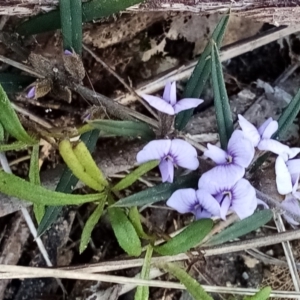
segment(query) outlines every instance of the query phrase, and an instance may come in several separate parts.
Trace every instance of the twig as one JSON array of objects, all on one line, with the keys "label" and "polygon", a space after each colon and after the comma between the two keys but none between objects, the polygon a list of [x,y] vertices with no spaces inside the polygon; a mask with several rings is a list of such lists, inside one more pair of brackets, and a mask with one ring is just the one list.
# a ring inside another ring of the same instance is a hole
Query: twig
[{"label": "twig", "polygon": [[141,104],[157,119],[158,119],[158,116],[152,108],[135,92],[135,90],[128,85],[121,76],[120,76],[108,65],[98,56],[87,46],[84,43],[83,45],[83,49],[84,49],[98,62],[110,73],[129,91],[132,95],[134,95]]}]

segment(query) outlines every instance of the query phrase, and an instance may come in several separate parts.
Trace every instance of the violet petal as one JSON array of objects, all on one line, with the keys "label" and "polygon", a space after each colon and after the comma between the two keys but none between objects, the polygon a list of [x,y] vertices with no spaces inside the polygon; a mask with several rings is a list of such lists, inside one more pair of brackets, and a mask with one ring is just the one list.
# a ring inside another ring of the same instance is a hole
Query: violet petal
[{"label": "violet petal", "polygon": [[295,174],[300,173],[300,159],[291,159],[293,160],[288,160],[286,163],[286,165],[290,174]]},{"label": "violet petal", "polygon": [[175,81],[173,82],[172,82],[170,90],[170,103],[173,107],[175,105],[177,101],[176,88],[176,81]]},{"label": "violet petal", "polygon": [[184,213],[193,212],[198,202],[196,195],[196,191],[191,188],[187,188],[189,189],[180,189],[174,192],[171,196],[166,203],[169,207],[171,207],[180,213]]},{"label": "violet petal", "polygon": [[172,105],[170,99],[171,86],[171,82],[167,82],[165,87],[164,90],[163,96],[163,100]]},{"label": "violet petal", "polygon": [[199,207],[195,210],[194,215],[195,213],[195,219],[197,220],[207,218],[211,218],[212,216],[212,214],[208,211],[200,207]]},{"label": "violet petal", "polygon": [[262,136],[264,132],[267,127],[273,120],[272,116],[271,118],[270,116],[258,129],[258,131],[260,135],[261,136]]},{"label": "violet petal", "polygon": [[227,152],[216,146],[209,143],[207,145],[208,150],[204,151],[204,155],[212,160],[217,164],[219,165],[222,164],[227,164]]},{"label": "violet petal", "polygon": [[169,160],[162,160],[159,165],[159,167],[161,174],[162,178],[162,182],[168,182],[172,183],[174,178],[174,167],[173,163]]},{"label": "violet petal", "polygon": [[141,95],[142,98],[150,105],[159,111],[170,115],[174,115],[174,109],[171,104],[168,103],[164,100],[158,97],[150,95]]},{"label": "violet petal", "polygon": [[273,120],[270,122],[269,122],[265,129],[263,131],[261,137],[262,135],[262,139],[271,139],[272,135],[278,130],[278,122]]},{"label": "violet petal", "polygon": [[175,114],[176,114],[182,111],[197,107],[199,105],[204,102],[202,101],[204,100],[193,98],[185,98],[177,102],[174,106]]},{"label": "violet petal", "polygon": [[65,50],[64,53],[65,55],[70,56],[68,55],[73,55],[73,53],[69,50]]},{"label": "violet petal", "polygon": [[258,147],[259,150],[269,151],[274,153],[278,155],[283,155],[284,153],[288,154],[289,152],[289,147],[273,139],[264,139],[266,140],[261,140],[257,147]]},{"label": "violet petal", "polygon": [[252,145],[255,147],[257,146],[261,138],[259,133],[255,126],[252,124],[241,115],[238,115],[239,123],[240,127],[241,127],[244,134],[247,139],[251,141]]},{"label": "violet petal", "polygon": [[254,156],[255,150],[252,144],[249,140],[245,138],[245,136],[243,132],[239,130],[235,130],[232,134],[231,138],[229,139],[227,151],[232,157],[233,159],[233,163],[243,167],[245,168],[248,167],[252,160]]},{"label": "violet petal", "polygon": [[31,87],[26,96],[28,99],[33,99],[35,97],[36,89],[35,87]]},{"label": "violet petal", "polygon": [[220,216],[220,205],[214,197],[208,192],[204,189],[200,189],[196,191],[197,198],[199,202],[199,204],[204,210],[208,212],[213,216],[221,217]]},{"label": "violet petal", "polygon": [[170,154],[173,159],[174,159],[174,163],[179,166],[190,170],[195,170],[197,169],[199,165],[199,161],[197,157],[197,153],[196,149],[187,142],[183,140],[179,139],[173,139],[171,143]]},{"label": "violet petal", "polygon": [[229,208],[231,204],[231,200],[229,196],[230,195],[225,195],[223,198],[223,200],[221,204],[220,213],[221,218],[224,220],[226,220],[226,216],[228,212]]},{"label": "violet petal", "polygon": [[151,160],[156,160],[156,159],[160,160],[167,156],[170,150],[171,144],[171,140],[165,139],[167,140],[155,140],[148,143],[142,150],[138,152],[137,157],[137,161],[139,164],[147,162]]},{"label": "violet petal", "polygon": [[280,194],[283,195],[289,194],[288,193],[292,192],[293,188],[292,183],[291,176],[284,160],[281,156],[278,156],[275,163],[276,184],[279,195]]},{"label": "violet petal", "polygon": [[255,190],[248,180],[247,180],[243,178],[242,179],[238,181],[232,189],[231,209],[238,215],[240,219],[243,219],[253,214],[254,212],[257,207],[257,201],[256,194]]}]

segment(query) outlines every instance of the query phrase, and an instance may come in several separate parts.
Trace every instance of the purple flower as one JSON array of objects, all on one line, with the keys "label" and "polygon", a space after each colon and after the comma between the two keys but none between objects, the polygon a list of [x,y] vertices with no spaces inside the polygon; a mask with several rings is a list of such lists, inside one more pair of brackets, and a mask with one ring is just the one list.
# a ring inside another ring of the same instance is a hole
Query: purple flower
[{"label": "purple flower", "polygon": [[[290,194],[291,195],[287,195],[285,200],[281,203],[281,206],[288,211],[292,212],[295,216],[296,215],[300,216],[300,210],[299,201]],[[287,220],[286,221],[292,225],[292,227],[299,225],[299,223],[292,218],[289,214],[285,213],[283,213],[283,217]]]},{"label": "purple flower", "polygon": [[[218,185],[214,184],[214,181],[208,182],[207,179],[202,176],[199,180],[198,185],[199,189],[197,195],[198,199],[203,203],[214,201],[220,205],[220,216],[222,219],[226,219],[227,212],[230,210],[234,211],[239,217],[241,219],[245,218],[253,214],[258,204],[255,190],[252,186],[247,180],[243,178],[234,183],[230,184],[224,182]],[[230,182],[230,179],[225,181]],[[230,177],[230,174],[227,175]]]},{"label": "purple flower", "polygon": [[278,122],[272,119],[271,117],[264,122],[258,129],[241,115],[238,115],[239,120],[239,124],[246,137],[252,142],[253,146],[258,148],[259,150],[266,151],[270,151],[276,154],[280,155],[284,153],[289,153],[290,148],[287,146],[271,138],[273,134],[277,131],[278,127]]},{"label": "purple flower", "polygon": [[168,82],[165,87],[164,91],[163,96],[162,98],[150,95],[148,95],[144,94],[140,96],[150,105],[156,109],[164,113],[169,115],[173,115],[185,110],[197,107],[197,106],[203,102],[203,100],[194,98],[185,98],[177,102],[176,89],[176,83],[175,81],[172,83]]},{"label": "purple flower", "polygon": [[32,99],[35,98],[36,88],[35,87],[31,87],[26,96],[28,99]]},{"label": "purple flower", "polygon": [[220,206],[218,202],[208,193],[204,190],[200,190],[196,191],[190,188],[188,189],[181,189],[174,192],[167,202],[167,205],[175,209],[180,213],[187,213],[191,212],[195,215],[196,219],[207,218],[214,216],[220,216]]},{"label": "purple flower", "polygon": [[159,167],[162,177],[162,182],[173,182],[174,174],[174,166],[179,166],[187,169],[194,170],[198,168],[199,162],[197,157],[197,153],[195,148],[185,141],[180,139],[169,140],[155,140],[148,143],[137,155],[137,162],[141,164],[142,163],[152,160],[160,160]]},{"label": "purple flower", "polygon": [[73,55],[73,53],[71,51],[67,50],[66,51],[65,49],[64,54],[68,56]]},{"label": "purple flower", "polygon": [[203,181],[211,182],[217,187],[219,183],[234,184],[243,177],[245,172],[245,168],[249,166],[254,156],[254,149],[250,141],[244,137],[243,132],[239,130],[235,130],[229,140],[228,144],[227,151],[221,149],[216,146],[209,144],[207,146],[208,149],[203,154],[213,160],[217,165],[216,167],[205,173],[201,177]]}]

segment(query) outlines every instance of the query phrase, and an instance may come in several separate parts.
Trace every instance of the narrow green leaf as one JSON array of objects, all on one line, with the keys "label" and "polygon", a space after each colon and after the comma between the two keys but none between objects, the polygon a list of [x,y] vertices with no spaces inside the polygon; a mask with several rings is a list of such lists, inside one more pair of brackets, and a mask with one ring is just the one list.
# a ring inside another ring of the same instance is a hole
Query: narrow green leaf
[{"label": "narrow green leaf", "polygon": [[27,134],[20,122],[6,94],[1,85],[0,86],[0,121],[2,124],[6,132],[7,132],[12,136],[18,140],[28,144],[32,145],[37,143],[37,141]]},{"label": "narrow green leaf", "polygon": [[[5,133],[3,125],[0,123],[0,147],[3,146],[2,145],[2,141],[3,143],[5,138]],[[6,150],[2,150],[1,148],[0,149],[0,152],[4,152]]]},{"label": "narrow green leaf", "polygon": [[193,296],[195,300],[213,300],[213,298],[208,294],[207,293],[198,282],[189,275],[186,271],[181,268],[176,264],[172,263],[165,263],[167,264],[162,264],[158,266],[163,269],[178,279],[186,288],[189,293]]},{"label": "narrow green leaf", "polygon": [[15,151],[18,150],[22,150],[28,148],[29,145],[26,143],[19,141],[15,141],[17,142],[14,142],[10,144],[0,144],[0,152],[3,152],[15,150]]},{"label": "narrow green leaf", "polygon": [[159,162],[158,160],[152,160],[141,165],[136,169],[132,172],[126,176],[113,187],[114,192],[115,191],[119,191],[124,189],[130,186],[142,176],[149,171],[157,166],[158,166]]},{"label": "narrow green leaf", "polygon": [[[129,7],[142,2],[141,0],[109,0],[105,1],[99,0],[93,0],[82,3],[82,22],[88,22],[109,16],[117,13],[124,10]],[[60,12],[57,10],[44,14],[40,14],[34,17],[23,23],[17,28],[17,32],[21,35],[31,35],[45,32],[61,28]]]},{"label": "narrow green leaf", "polygon": [[244,297],[244,300],[264,300],[269,299],[270,295],[272,291],[271,287],[268,286],[261,289],[261,290],[254,295],[252,296],[248,296]]},{"label": "narrow green leaf", "polygon": [[94,228],[97,224],[98,223],[101,216],[102,215],[105,203],[105,198],[104,200],[100,202],[94,211],[90,216],[87,221],[83,229],[81,237],[80,242],[79,250],[80,254],[85,250],[90,240],[92,232]]},{"label": "narrow green leaf", "polygon": [[195,188],[199,179],[199,176],[191,174],[177,178],[173,183],[163,183],[132,195],[124,198],[115,203],[113,206],[118,207],[125,207],[140,206],[157,202],[168,199],[172,194],[174,192],[178,189],[183,188]]},{"label": "narrow green leaf", "polygon": [[[52,223],[56,221],[62,209],[62,206],[50,206],[47,207],[43,218],[39,226],[37,231],[39,236],[43,234],[51,225]],[[78,181],[78,179],[74,176],[69,168],[65,166],[65,168],[56,189],[57,192],[72,193],[72,192]],[[90,152],[93,152],[96,146],[97,141],[99,136],[99,130],[94,130],[83,134],[80,138],[86,145]]]},{"label": "narrow green leaf", "polygon": [[141,223],[140,214],[136,206],[130,208],[128,216],[136,231],[139,237],[145,239],[150,239],[152,238],[145,233]]},{"label": "narrow green leaf", "polygon": [[[151,264],[151,260],[153,251],[153,249],[151,245],[148,245],[147,248],[142,269],[140,278],[143,279],[148,280],[149,278]],[[147,286],[138,286],[136,291],[134,300],[148,300],[149,298],[149,287]]]},{"label": "narrow green leaf", "polygon": [[[200,58],[193,72],[186,85],[183,95],[184,98],[200,98],[206,83],[210,75],[211,71],[211,44],[209,41],[208,43],[200,57]],[[219,49],[221,46],[222,42],[226,29],[229,19],[229,15],[225,15],[227,16],[222,17],[215,29],[212,35],[211,39],[215,41]],[[175,122],[175,128],[179,130],[183,130],[192,116],[194,109],[191,109],[180,112],[176,117]]]},{"label": "narrow green leaf", "polygon": [[135,256],[140,256],[142,249],[140,240],[132,224],[122,209],[110,207],[108,209],[108,213],[114,233],[120,246],[128,255]]},{"label": "narrow green leaf", "polygon": [[116,136],[139,137],[146,140],[151,140],[155,138],[155,134],[151,128],[145,123],[137,121],[126,121],[106,120],[102,120],[98,119],[100,120],[94,120],[89,122],[90,125],[95,129],[97,129],[104,132],[105,133],[112,134]]},{"label": "narrow green leaf", "polygon": [[162,255],[175,255],[186,252],[200,243],[204,238],[211,230],[214,222],[210,219],[202,219],[193,222],[186,228],[181,232],[163,245],[154,247],[155,251]]},{"label": "narrow green leaf", "polygon": [[298,114],[300,110],[300,88],[299,90],[295,96],[288,105],[283,112],[278,120],[279,130],[274,134],[273,138],[279,137],[280,138],[284,137],[284,135],[286,132],[290,127]]},{"label": "narrow green leaf", "polygon": [[214,102],[217,122],[218,130],[219,135],[222,148],[226,150],[228,141],[230,138],[233,131],[233,121],[228,98],[225,84],[223,76],[222,67],[219,57],[218,50],[215,44],[213,42],[212,49],[212,60],[211,64],[212,68],[212,80],[214,96]]},{"label": "narrow green leaf", "polygon": [[6,73],[2,72],[4,73],[0,73],[0,83],[6,93],[13,93],[22,91],[22,90],[35,81],[35,78],[32,77],[19,74],[11,73]]},{"label": "narrow green leaf", "polygon": [[209,239],[205,245],[213,245],[222,244],[229,241],[242,236],[259,228],[268,222],[272,219],[273,215],[272,211],[266,209],[257,212],[250,216],[233,224],[233,225],[225,229],[220,233],[213,236]]},{"label": "narrow green leaf", "polygon": [[12,174],[10,174],[0,171],[0,192],[10,196],[14,197],[37,204],[48,205],[76,205],[85,203],[89,202],[98,201],[102,200],[105,195],[104,193],[91,194],[87,195],[73,195],[57,192],[52,191],[28,182]]},{"label": "narrow green leaf", "polygon": [[[40,180],[39,165],[39,145],[37,144],[38,145],[34,145],[32,150],[30,162],[29,173],[29,179],[30,183],[40,186],[41,184]],[[45,211],[45,205],[35,204],[33,206],[33,210],[38,224],[40,223],[44,215]]]},{"label": "narrow green leaf", "polygon": [[71,0],[60,0],[59,2],[61,25],[63,40],[63,45],[64,49],[72,50],[73,47],[72,42],[72,25],[71,6]]}]

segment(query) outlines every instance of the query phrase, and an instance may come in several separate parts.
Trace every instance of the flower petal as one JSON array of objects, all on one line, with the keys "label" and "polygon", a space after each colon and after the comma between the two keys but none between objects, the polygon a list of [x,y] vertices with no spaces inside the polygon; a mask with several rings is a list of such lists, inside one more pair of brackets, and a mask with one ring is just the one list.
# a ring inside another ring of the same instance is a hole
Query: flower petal
[{"label": "flower petal", "polygon": [[174,167],[173,163],[169,160],[162,160],[160,164],[159,163],[159,167],[161,174],[162,178],[162,182],[168,182],[172,183],[174,178]]},{"label": "flower petal", "polygon": [[272,121],[268,123],[266,127],[262,132],[261,137],[262,135],[262,139],[270,139],[274,133],[278,130],[278,122],[273,120],[270,120]]},{"label": "flower petal", "polygon": [[138,152],[137,157],[137,162],[140,164],[148,161],[157,159],[160,160],[167,156],[170,150],[171,144],[171,140],[155,140],[148,143],[142,150]]},{"label": "flower petal", "polygon": [[196,195],[199,202],[199,204],[205,211],[209,212],[212,216],[216,216],[219,217],[220,215],[220,206],[217,200],[208,192],[204,189],[200,189],[196,191]]},{"label": "flower petal", "polygon": [[225,195],[227,196],[223,197],[223,202],[222,200],[220,211],[220,215],[223,220],[226,220],[226,216],[228,212],[229,208],[231,204],[231,200],[229,196],[230,195]]},{"label": "flower petal", "polygon": [[216,195],[221,192],[231,190],[235,183],[243,177],[245,173],[245,168],[236,165],[230,164],[228,165],[223,165],[217,166],[206,172],[200,177],[198,184],[198,188],[207,190],[211,195]]},{"label": "flower petal", "polygon": [[238,115],[239,123],[240,127],[241,127],[244,134],[247,139],[251,141],[252,145],[255,147],[257,146],[261,138],[259,133],[255,126],[252,124],[241,115]]},{"label": "flower petal", "polygon": [[177,102],[174,106],[175,114],[176,114],[182,111],[197,107],[199,105],[204,102],[202,101],[204,100],[193,98],[185,98]]},{"label": "flower petal", "polygon": [[194,189],[188,188],[190,189],[180,189],[174,192],[171,196],[166,203],[168,206],[173,208],[180,213],[184,213],[193,212],[198,202],[196,195],[196,191]]},{"label": "flower petal", "polygon": [[69,55],[73,55],[73,53],[71,51],[67,50],[65,50],[64,53],[64,55],[71,56]]},{"label": "flower petal", "polygon": [[172,105],[170,99],[171,86],[171,82],[167,82],[165,86],[163,96],[163,100]]},{"label": "flower petal", "polygon": [[270,151],[278,155],[288,154],[289,152],[289,147],[273,139],[264,139],[266,140],[261,140],[257,147],[258,147],[259,150]]},{"label": "flower petal", "polygon": [[172,105],[168,103],[164,100],[158,97],[150,95],[141,95],[142,98],[150,105],[159,111],[170,115],[174,115],[174,109]]},{"label": "flower petal", "polygon": [[289,159],[293,158],[300,153],[300,148],[294,147],[292,148],[290,148],[289,151],[288,155]]},{"label": "flower petal", "polygon": [[[293,197],[292,196],[288,196],[281,204],[282,207],[288,211],[292,212],[294,214],[299,216],[300,218],[300,208],[299,201]],[[296,226],[300,224],[296,221],[289,215],[285,213],[283,215],[287,222],[288,222],[292,225]]]},{"label": "flower petal", "polygon": [[35,87],[32,87],[28,92],[26,96],[27,98],[32,99],[35,97],[36,89]]},{"label": "flower petal", "polygon": [[196,170],[197,169],[199,165],[199,161],[197,157],[197,153],[196,149],[187,142],[183,140],[179,139],[173,139],[171,143],[170,154],[173,158],[174,159],[174,163],[181,167],[192,170]]},{"label": "flower petal", "polygon": [[288,160],[286,163],[286,165],[290,174],[299,174],[300,172],[300,159],[294,159],[292,160]]},{"label": "flower petal", "polygon": [[225,151],[218,147],[209,143],[207,145],[208,150],[204,151],[204,155],[212,160],[217,164],[227,164],[227,159],[226,159],[228,155],[227,154]]},{"label": "flower petal", "polygon": [[240,219],[243,219],[253,214],[255,210],[257,207],[257,201],[256,194],[255,190],[248,180],[247,180],[243,178],[242,179],[238,181],[232,189],[231,191],[232,193],[231,206],[230,208],[238,215]]},{"label": "flower petal", "polygon": [[275,163],[276,184],[279,195],[280,194],[283,195],[285,195],[289,193],[293,191],[291,176],[284,160],[281,156],[278,156]]},{"label": "flower petal", "polygon": [[194,215],[195,213],[195,219],[197,220],[207,218],[211,218],[212,216],[212,214],[208,211],[200,207],[199,207],[195,210]]},{"label": "flower petal", "polygon": [[233,159],[233,163],[240,166],[245,168],[248,167],[252,160],[254,156],[255,150],[252,144],[245,136],[243,132],[239,130],[235,130],[232,134],[231,138],[229,140],[228,144],[227,153],[231,155]]},{"label": "flower petal", "polygon": [[258,133],[259,131],[260,136],[262,136],[267,127],[273,120],[273,118],[271,117],[269,118],[258,128]]},{"label": "flower petal", "polygon": [[174,104],[175,105],[177,101],[176,88],[176,81],[172,82],[170,90],[170,103],[174,108]]}]

